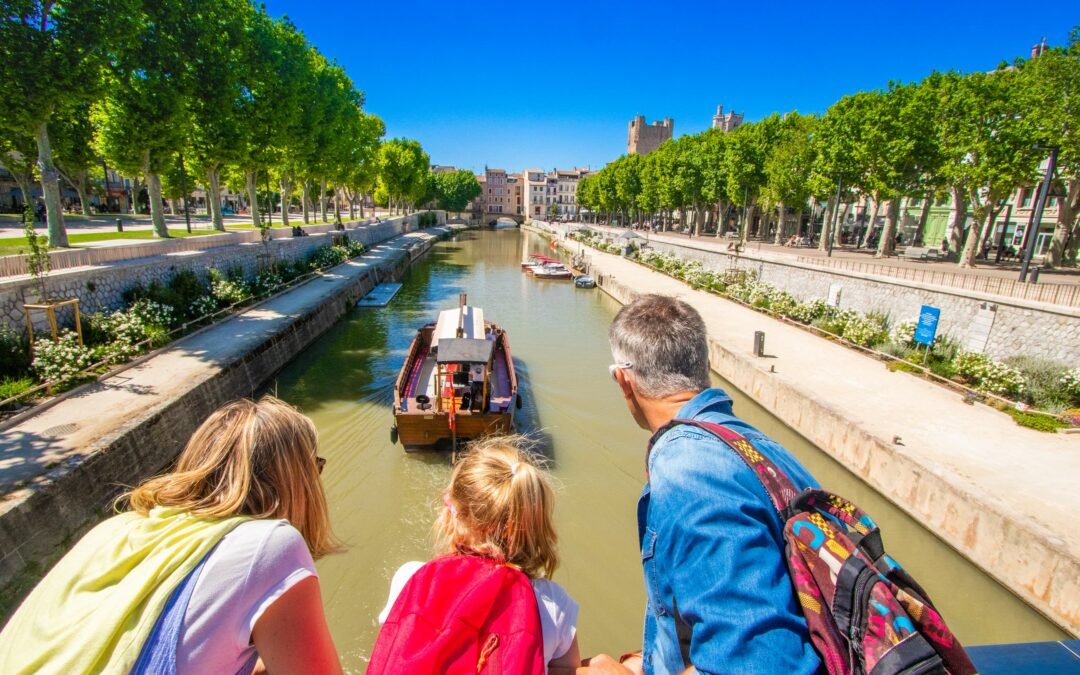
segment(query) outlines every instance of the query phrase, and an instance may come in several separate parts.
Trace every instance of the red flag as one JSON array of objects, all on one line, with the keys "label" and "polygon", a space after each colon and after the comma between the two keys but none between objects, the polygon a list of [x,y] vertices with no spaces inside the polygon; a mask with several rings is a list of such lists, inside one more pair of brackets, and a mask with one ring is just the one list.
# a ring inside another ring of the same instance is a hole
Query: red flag
[{"label": "red flag", "polygon": [[552,250],[557,250],[557,242],[556,240],[552,240],[550,246]]}]

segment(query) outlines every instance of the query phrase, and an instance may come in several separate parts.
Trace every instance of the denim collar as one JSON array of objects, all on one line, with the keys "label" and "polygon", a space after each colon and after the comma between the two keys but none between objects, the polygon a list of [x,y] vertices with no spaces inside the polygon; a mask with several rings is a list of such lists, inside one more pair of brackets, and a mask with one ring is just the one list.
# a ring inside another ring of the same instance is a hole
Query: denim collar
[{"label": "denim collar", "polygon": [[[714,412],[731,416],[733,415],[732,409],[733,401],[721,388],[711,388],[702,391],[684,404],[676,414],[674,419],[693,419],[706,412]],[[647,477],[649,473],[649,466],[652,450],[655,443],[659,441],[671,424],[670,422],[654,432],[650,439],[647,447],[645,459]]]},{"label": "denim collar", "polygon": [[715,412],[732,416],[732,399],[725,391],[719,388],[710,388],[702,391],[682,406],[675,417],[681,419],[695,418],[706,412]]}]

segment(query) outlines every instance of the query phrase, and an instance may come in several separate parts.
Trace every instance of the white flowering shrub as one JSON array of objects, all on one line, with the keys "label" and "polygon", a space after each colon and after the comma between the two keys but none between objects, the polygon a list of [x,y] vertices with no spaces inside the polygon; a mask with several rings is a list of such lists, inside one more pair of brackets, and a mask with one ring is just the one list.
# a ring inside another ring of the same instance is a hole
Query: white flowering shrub
[{"label": "white flowering shrub", "polygon": [[241,279],[233,279],[227,278],[215,269],[210,269],[209,276],[212,296],[222,307],[242,302],[250,298],[252,294],[246,283]]},{"label": "white flowering shrub", "polygon": [[856,344],[867,347],[886,341],[890,335],[882,321],[873,317],[863,316],[855,316],[847,320],[843,328],[842,337]]},{"label": "white flowering shrub", "polygon": [[982,354],[971,352],[960,352],[952,362],[955,373],[966,379],[980,391],[1003,396],[1016,396],[1022,394],[1025,388],[1023,375],[1020,370],[989,358]]},{"label": "white flowering shrub", "polygon": [[190,304],[189,312],[193,317],[198,318],[209,315],[217,311],[219,303],[213,296],[205,295],[197,298]]},{"label": "white flowering shrub", "polygon": [[789,316],[794,319],[803,323],[809,324],[825,315],[827,308],[826,303],[822,300],[813,300],[813,301],[797,303],[790,312]]},{"label": "white flowering shrub", "polygon": [[260,295],[267,294],[274,291],[284,282],[279,273],[273,269],[268,269],[259,272],[252,286],[252,290],[255,295]]},{"label": "white flowering shrub", "polygon": [[79,344],[78,334],[70,331],[64,331],[55,342],[47,338],[37,340],[34,345],[34,354],[33,369],[42,380],[60,385],[68,384],[78,378],[79,373],[93,364],[93,354],[91,350]]},{"label": "white flowering shrub", "polygon": [[1072,368],[1062,375],[1060,382],[1062,390],[1069,396],[1073,404],[1080,405],[1080,368]]},{"label": "white flowering shrub", "polygon": [[915,345],[915,334],[917,325],[915,321],[905,321],[897,324],[894,329],[892,338],[899,345],[910,347]]},{"label": "white flowering shrub", "polygon": [[145,325],[152,325],[168,327],[177,323],[179,318],[173,307],[146,299],[142,299],[135,302],[127,311]]}]

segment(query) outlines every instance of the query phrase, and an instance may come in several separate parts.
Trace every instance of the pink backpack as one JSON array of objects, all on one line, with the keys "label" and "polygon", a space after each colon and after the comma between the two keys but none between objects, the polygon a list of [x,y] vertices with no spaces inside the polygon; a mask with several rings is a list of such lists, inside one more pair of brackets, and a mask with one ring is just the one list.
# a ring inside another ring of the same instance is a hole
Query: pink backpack
[{"label": "pink backpack", "polygon": [[967,675],[976,673],[975,667],[922,588],[884,551],[880,532],[873,520],[848,500],[826,491],[812,488],[799,493],[786,474],[741,435],[721,425],[697,420],[676,419],[656,432],[650,445],[670,428],[683,423],[703,429],[723,441],[752,469],[769,495],[783,522],[787,561],[792,582],[809,628],[811,640],[828,672],[833,675],[907,673],[944,673]]},{"label": "pink backpack", "polygon": [[527,576],[515,567],[479,556],[447,555],[428,562],[411,577],[396,600],[386,621],[379,632],[367,671],[368,675],[385,673],[538,674],[545,673],[542,630],[536,598]]}]

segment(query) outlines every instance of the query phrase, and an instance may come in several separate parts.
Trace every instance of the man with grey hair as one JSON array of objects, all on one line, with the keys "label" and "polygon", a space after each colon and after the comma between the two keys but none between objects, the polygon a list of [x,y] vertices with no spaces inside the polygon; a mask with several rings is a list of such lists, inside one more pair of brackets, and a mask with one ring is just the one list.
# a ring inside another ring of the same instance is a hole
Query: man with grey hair
[{"label": "man with grey hair", "polygon": [[784,448],[732,414],[732,399],[721,389],[711,388],[706,326],[695,308],[675,298],[647,294],[621,309],[610,327],[609,337],[615,362],[609,368],[636,423],[654,434],[646,461],[647,481],[638,504],[638,525],[647,601],[642,655],[619,665],[604,654],[590,660],[593,672],[681,673],[688,669],[708,673],[816,673],[821,666],[786,567],[782,521],[759,479],[737,454],[712,434],[689,424],[670,426],[674,419],[719,423],[742,435],[786,473],[799,489],[817,485],[812,477]]}]

